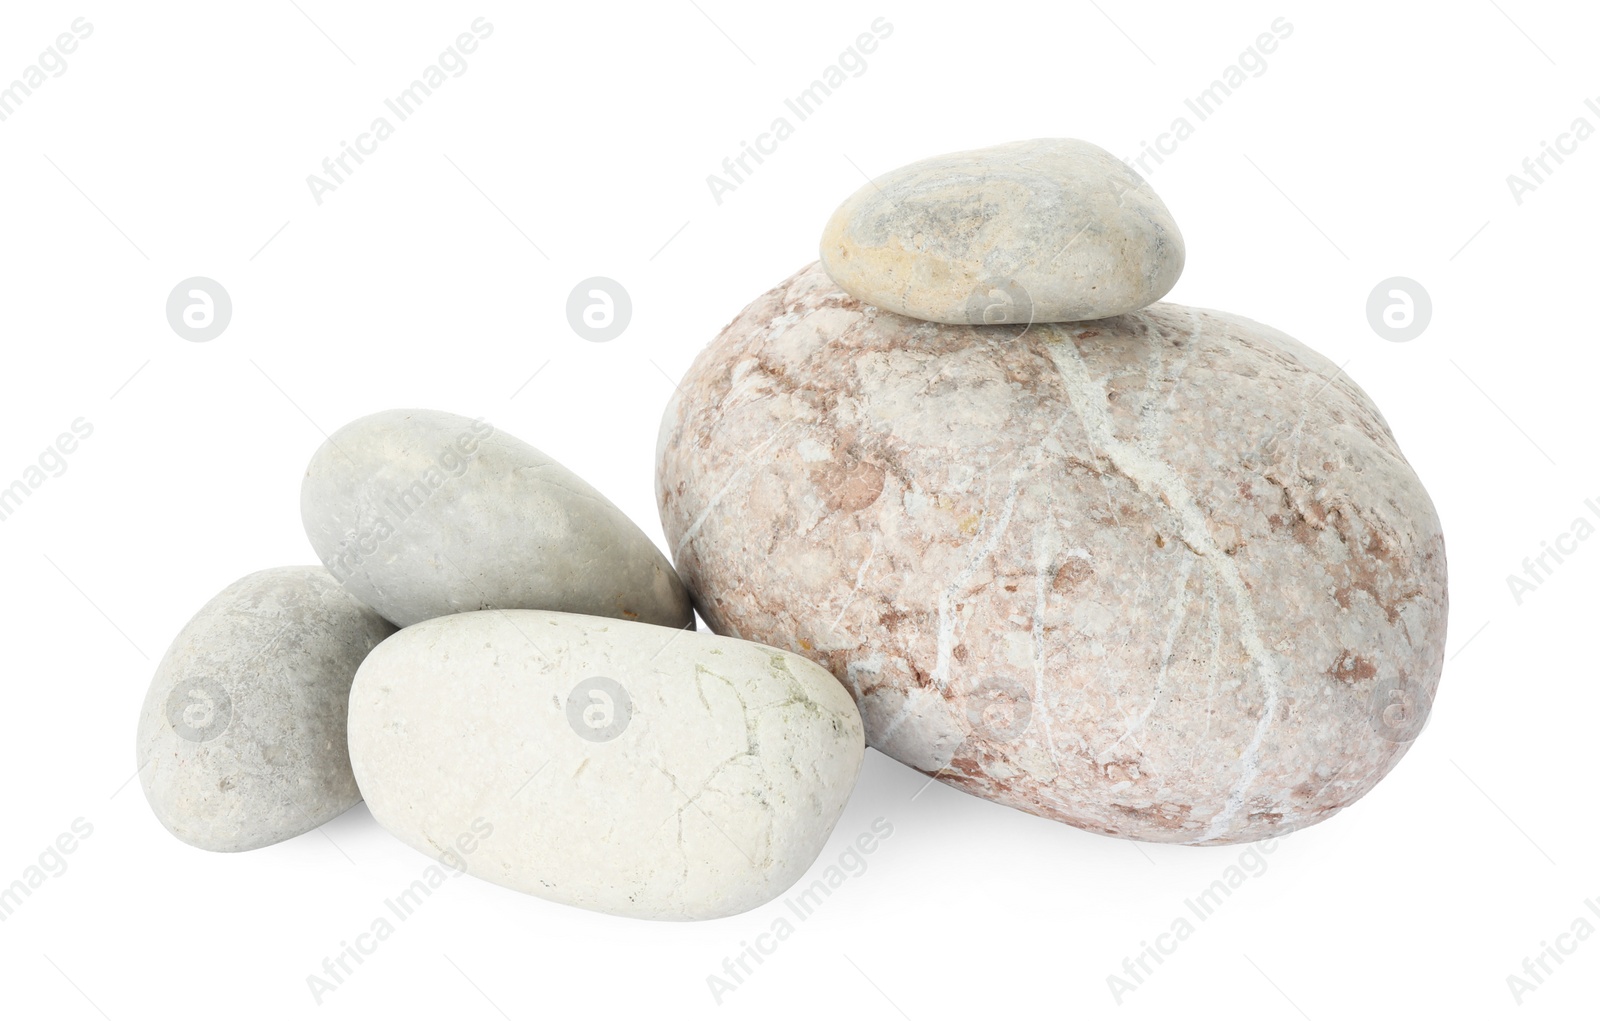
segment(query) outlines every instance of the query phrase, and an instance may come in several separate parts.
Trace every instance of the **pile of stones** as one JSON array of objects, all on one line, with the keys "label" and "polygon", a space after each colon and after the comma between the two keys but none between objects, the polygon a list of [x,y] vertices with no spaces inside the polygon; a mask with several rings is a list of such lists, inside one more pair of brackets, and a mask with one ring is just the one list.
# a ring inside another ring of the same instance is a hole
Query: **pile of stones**
[{"label": "pile of stones", "polygon": [[859,705],[870,746],[966,792],[1092,831],[1153,841],[1207,844],[1249,841],[1326,819],[1373,788],[1422,729],[1441,673],[1447,618],[1446,563],[1439,518],[1376,406],[1337,365],[1281,332],[1232,314],[1159,302],[1181,273],[1185,248],[1171,214],[1145,181],[1104,150],[1080,141],[1047,138],[927,159],[875,179],[843,203],[824,229],[820,264],[809,265],[752,303],[698,356],[666,411],[658,444],[658,504],[677,567],[711,629],[794,651],[828,667]]},{"label": "pile of stones", "polygon": [[854,785],[865,752],[860,717],[846,692],[824,669],[799,655],[694,631],[690,599],[669,562],[611,502],[556,461],[482,421],[431,411],[392,411],[365,417],[335,432],[312,458],[302,486],[302,517],[322,566],[270,569],[239,580],[210,601],[179,634],[159,666],[144,703],[138,737],[142,785],[157,816],[179,839],[208,850],[236,851],[262,847],[314,829],[365,799],[375,820],[400,839],[473,875],[563,903],[637,917],[697,920],[742,912],[778,896],[818,857]]},{"label": "pile of stones", "polygon": [[[558,462],[482,421],[433,411],[385,411],[342,427],[313,456],[301,487],[304,527],[322,566],[273,568],[238,580],[204,606],[173,642],[151,682],[138,727],[140,778],[156,817],[182,841],[217,852],[256,849],[315,829],[364,799],[378,823],[411,846],[481,878],[556,901],[633,917],[700,920],[746,911],[784,893],[818,857],[851,794],[867,744],[956,788],[1085,829],[1139,839],[1202,844],[1253,840],[1324,819],[1369,791],[1417,737],[1440,676],[1446,619],[1445,560],[1438,518],[1375,406],[1334,364],[1285,335],[1233,315],[1160,303],[1183,269],[1184,245],[1171,215],[1149,186],[1102,149],[1073,140],[1038,140],[924,160],[878,179],[847,200],[825,227],[820,259],[750,304],[697,359],[667,410],[658,442],[658,500],[677,570],[614,504]],[[694,631],[695,609],[716,634]]]}]

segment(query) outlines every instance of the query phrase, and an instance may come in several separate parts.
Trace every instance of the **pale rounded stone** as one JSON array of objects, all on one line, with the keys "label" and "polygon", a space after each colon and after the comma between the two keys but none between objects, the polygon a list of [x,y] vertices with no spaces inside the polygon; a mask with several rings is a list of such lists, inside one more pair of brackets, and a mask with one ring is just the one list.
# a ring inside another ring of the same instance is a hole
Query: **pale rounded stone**
[{"label": "pale rounded stone", "polygon": [[1164,304],[1122,317],[1073,326],[945,326],[904,318],[849,298],[813,265],[754,302],[696,360],[666,412],[658,447],[658,499],[674,557],[712,630],[800,652],[829,667],[859,701],[870,745],[967,792],[1094,831],[1161,842],[1243,842],[1326,818],[1363,795],[1399,760],[1420,728],[1442,670],[1447,605],[1445,556],[1438,516],[1375,406],[1336,365],[1280,332],[1229,314]]},{"label": "pale rounded stone", "polygon": [[266,846],[314,829],[361,801],[346,749],[346,719],[350,684],[362,659],[395,628],[349,594],[321,567],[305,566],[265,570],[240,579],[207,603],[181,631],[160,663],[146,695],[138,725],[137,752],[144,792],[159,821],[180,840],[209,851],[242,851]]},{"label": "pale rounded stone", "polygon": [[1104,149],[1076,139],[1036,139],[924,159],[874,179],[845,201],[827,223],[820,248],[822,264],[839,287],[862,301],[918,319],[949,324],[1057,322],[1101,319],[1140,309],[1162,298],[1177,282],[1185,261],[1182,237],[1167,207],[1139,175]]},{"label": "pale rounded stone", "polygon": [[632,917],[675,920],[707,919],[743,912],[775,898],[801,877],[823,848],[854,786],[865,750],[860,717],[848,694],[826,671],[805,659],[762,646],[700,633],[580,615],[510,610],[461,614],[409,627],[381,645],[363,665],[352,688],[349,741],[355,773],[374,818],[404,842],[483,879],[561,903]]},{"label": "pale rounded stone", "polygon": [[633,522],[594,488],[540,451],[482,421],[437,411],[395,409],[364,417],[341,428],[314,454],[301,487],[303,525],[318,556],[349,591],[401,627],[443,615],[492,608],[528,608],[587,613],[677,627],[693,624],[690,600],[670,563]]}]

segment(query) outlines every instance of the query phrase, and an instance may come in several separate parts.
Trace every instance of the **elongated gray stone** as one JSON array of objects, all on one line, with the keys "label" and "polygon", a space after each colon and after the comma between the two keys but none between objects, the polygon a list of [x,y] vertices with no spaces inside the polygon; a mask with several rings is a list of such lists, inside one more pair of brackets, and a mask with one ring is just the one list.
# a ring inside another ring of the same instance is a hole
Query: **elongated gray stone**
[{"label": "elongated gray stone", "polygon": [[846,200],[827,222],[820,247],[822,266],[843,290],[864,302],[911,317],[948,324],[990,324],[1092,320],[1128,313],[1156,302],[1174,286],[1183,268],[1185,247],[1175,221],[1161,200],[1140,176],[1104,149],[1076,139],[1035,139],[928,158],[877,177]]},{"label": "elongated gray stone", "polygon": [[491,608],[533,608],[585,613],[680,627],[693,623],[689,598],[670,563],[633,522],[594,488],[537,449],[479,420],[432,410],[393,410],[367,416],[338,429],[312,458],[302,485],[301,504],[305,530],[319,558],[349,591],[401,627],[447,614]]},{"label": "elongated gray stone", "polygon": [[598,617],[523,610],[459,614],[418,624],[385,641],[362,666],[351,693],[350,746],[355,772],[374,818],[417,851],[440,857],[465,833],[480,836],[464,867],[475,876],[561,903],[633,917],[682,920],[713,918],[749,910],[781,894],[803,874],[821,851],[854,785],[865,752],[860,718],[849,696],[826,671],[802,657],[738,640]]},{"label": "elongated gray stone", "polygon": [[906,319],[848,296],[814,264],[756,300],[696,359],[666,411],[658,445],[658,495],[665,532],[702,615],[715,631],[795,651],[827,666],[859,701],[870,745],[961,790],[1089,830],[1161,842],[1245,842],[1325,819],[1365,794],[1397,763],[1421,728],[1441,674],[1448,604],[1443,536],[1432,504],[1376,407],[1337,365],[1277,330],[1225,313],[1162,303],[1126,316],[1075,325],[951,327]]},{"label": "elongated gray stone", "polygon": [[146,696],[138,725],[137,751],[142,787],[156,816],[178,839],[210,851],[241,851],[270,845],[316,828],[360,802],[346,747],[347,700],[352,678],[365,655],[395,628],[349,594],[322,567],[286,567],[257,572],[234,583],[206,604],[177,636],[157,669]]}]

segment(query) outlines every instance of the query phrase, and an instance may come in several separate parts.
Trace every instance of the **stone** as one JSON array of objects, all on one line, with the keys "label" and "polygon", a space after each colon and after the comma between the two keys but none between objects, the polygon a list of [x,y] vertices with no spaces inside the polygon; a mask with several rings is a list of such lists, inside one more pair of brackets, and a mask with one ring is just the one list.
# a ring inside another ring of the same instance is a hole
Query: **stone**
[{"label": "stone", "polygon": [[1154,841],[1211,844],[1249,841],[1325,819],[1365,794],[1402,757],[1424,722],[1442,669],[1447,610],[1445,549],[1434,507],[1370,398],[1330,361],[1282,333],[1234,315],[1164,303],[1124,316],[1080,325],[950,326],[904,318],[848,296],[813,264],[751,304],[696,359],[666,411],[658,443],[658,502],[672,552],[702,616],[715,632],[798,652],[829,668],[859,702],[870,746],[971,794],[1097,832]]},{"label": "stone", "polygon": [[209,851],[243,851],[267,846],[315,829],[361,801],[346,748],[347,696],[358,666],[370,650],[396,629],[345,591],[323,567],[297,566],[260,571],[235,582],[207,603],[179,633],[159,665],[142,704],[137,737],[138,770],[146,797],[159,821],[181,841]]},{"label": "stone", "polygon": [[1076,139],[1034,139],[921,160],[874,179],[846,200],[828,221],[821,241],[821,264],[839,287],[859,300],[902,315],[944,324],[993,324],[1095,320],[1134,311],[1156,302],[1175,286],[1185,262],[1182,236],[1164,203],[1135,171],[1101,148]]},{"label": "stone", "polygon": [[483,879],[560,903],[642,919],[697,920],[736,914],[763,904],[790,887],[819,855],[855,783],[865,751],[860,717],[849,696],[829,673],[802,657],[745,642],[689,631],[588,616],[524,610],[456,614],[407,628],[380,646],[360,668],[351,695],[349,744],[355,772],[374,819],[405,843]]},{"label": "stone", "polygon": [[319,558],[350,592],[400,627],[447,614],[493,608],[551,609],[684,627],[693,621],[690,599],[668,560],[626,515],[591,486],[543,453],[483,421],[437,411],[391,410],[364,417],[337,430],[313,456],[302,484],[301,505],[305,530]]}]

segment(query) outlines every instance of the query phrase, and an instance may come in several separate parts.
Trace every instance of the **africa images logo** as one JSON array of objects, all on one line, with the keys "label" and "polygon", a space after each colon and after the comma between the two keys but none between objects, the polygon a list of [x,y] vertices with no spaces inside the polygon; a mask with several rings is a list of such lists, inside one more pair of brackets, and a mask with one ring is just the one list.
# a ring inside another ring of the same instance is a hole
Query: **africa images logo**
[{"label": "africa images logo", "polygon": [[224,684],[209,678],[198,678],[185,681],[176,686],[168,697],[166,711],[168,722],[179,737],[195,743],[204,743],[219,737],[232,721],[233,707],[231,698]]},{"label": "africa images logo", "polygon": [[585,740],[598,743],[608,742],[621,735],[631,721],[633,709],[631,698],[623,686],[609,677],[595,676],[580,682],[569,695],[565,709],[568,722],[574,732]]}]

